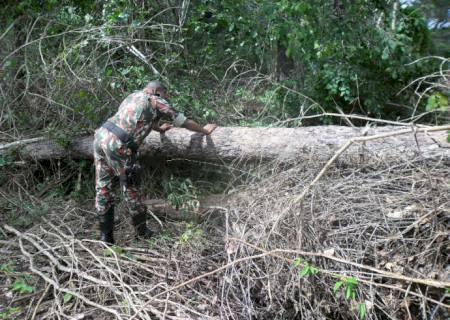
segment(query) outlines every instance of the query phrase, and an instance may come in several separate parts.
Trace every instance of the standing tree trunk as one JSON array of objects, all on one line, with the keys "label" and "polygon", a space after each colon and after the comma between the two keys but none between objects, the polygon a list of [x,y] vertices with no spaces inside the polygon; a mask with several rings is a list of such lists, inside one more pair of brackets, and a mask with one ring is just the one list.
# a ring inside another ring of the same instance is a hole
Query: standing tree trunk
[{"label": "standing tree trunk", "polygon": [[286,50],[287,48],[279,41],[278,40],[277,47],[277,59],[276,68],[277,80],[282,81],[290,78],[290,74],[294,69],[294,62],[291,58],[286,55]]}]

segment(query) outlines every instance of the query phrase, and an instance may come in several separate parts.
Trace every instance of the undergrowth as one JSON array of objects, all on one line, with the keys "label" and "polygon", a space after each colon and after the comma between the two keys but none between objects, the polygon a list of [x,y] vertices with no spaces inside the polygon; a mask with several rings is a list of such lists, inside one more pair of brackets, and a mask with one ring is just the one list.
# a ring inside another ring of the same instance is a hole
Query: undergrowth
[{"label": "undergrowth", "polygon": [[[55,206],[70,200],[81,205],[86,205],[94,211],[93,202],[95,198],[95,172],[93,164],[90,160],[62,160],[34,162],[26,166],[18,166],[6,158],[2,158],[0,176],[2,183],[0,190],[0,222],[10,224],[21,229],[29,228],[43,219]],[[142,181],[140,187],[148,199],[164,199],[175,208],[186,212],[195,211],[199,204],[199,200],[202,196],[212,193],[220,193],[228,188],[232,177],[225,167],[204,163],[194,163],[189,167],[185,167],[182,163],[175,161],[165,163],[158,159],[154,160],[143,159]],[[118,179],[114,177],[113,184],[117,203],[123,201]]]}]

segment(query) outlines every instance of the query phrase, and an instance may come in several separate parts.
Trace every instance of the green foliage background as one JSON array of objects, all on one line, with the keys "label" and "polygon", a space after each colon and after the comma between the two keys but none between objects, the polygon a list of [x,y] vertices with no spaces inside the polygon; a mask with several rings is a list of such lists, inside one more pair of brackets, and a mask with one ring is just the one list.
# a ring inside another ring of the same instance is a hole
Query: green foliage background
[{"label": "green foliage background", "polygon": [[[391,119],[406,118],[414,112],[425,110],[426,98],[416,107],[415,87],[400,91],[413,80],[437,70],[440,61],[425,59],[413,64],[417,59],[434,54],[448,54],[448,49],[441,42],[433,43],[433,34],[441,35],[448,30],[444,27],[432,32],[425,17],[439,4],[417,1],[411,6],[394,8],[396,1],[383,0],[371,1],[311,1],[226,1],[208,0],[186,1],[135,1],[127,0],[85,1],[28,0],[19,2],[7,0],[0,14],[2,29],[0,41],[1,90],[0,104],[2,111],[0,126],[5,140],[44,132],[64,145],[71,136],[92,131],[114,112],[125,95],[144,86],[151,79],[160,78],[169,84],[173,102],[191,117],[202,122],[215,121],[221,124],[265,125],[313,113],[344,111]],[[336,120],[324,117],[312,123],[330,123]]]}]

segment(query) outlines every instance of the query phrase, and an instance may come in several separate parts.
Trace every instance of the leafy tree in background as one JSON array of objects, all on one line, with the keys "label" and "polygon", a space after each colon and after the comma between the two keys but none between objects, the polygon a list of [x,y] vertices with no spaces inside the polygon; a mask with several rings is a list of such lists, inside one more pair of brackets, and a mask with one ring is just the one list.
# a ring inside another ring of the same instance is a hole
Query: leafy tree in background
[{"label": "leafy tree in background", "polygon": [[[278,1],[182,0],[140,1],[122,0],[84,1],[26,0],[21,2],[7,1],[0,15],[3,28],[0,48],[2,89],[1,107],[7,115],[0,124],[2,131],[14,136],[45,131],[62,142],[72,135],[91,131],[116,109],[123,96],[141,87],[150,79],[159,78],[169,83],[176,105],[195,119],[217,120],[222,124],[237,123],[265,125],[276,121],[318,112],[341,110],[392,119],[411,116],[415,99],[412,89],[398,92],[414,79],[435,70],[430,59],[411,64],[415,60],[433,53],[433,43],[427,20],[422,12],[434,12],[421,1],[409,6],[401,6],[399,1],[329,0]],[[330,119],[322,118],[322,123],[330,123]],[[425,102],[418,107],[424,110]]]},{"label": "leafy tree in background", "polygon": [[[193,18],[188,23],[190,39],[201,51],[200,56],[205,57],[212,65],[220,67],[220,62],[243,59],[263,73],[268,74],[318,101],[326,110],[335,111],[336,104],[346,111],[393,118],[409,112],[400,105],[410,105],[410,92],[396,96],[399,91],[415,77],[429,70],[427,65],[408,66],[407,64],[430,53],[430,35],[425,18],[415,6],[402,8],[391,1],[280,1],[233,2],[223,1],[204,1],[191,12]],[[285,114],[280,114],[281,109],[274,111],[278,117],[298,116],[302,102],[300,97],[290,101]],[[280,99],[286,99],[282,89],[278,95]],[[195,57],[197,52],[191,52]]]},{"label": "leafy tree in background", "polygon": [[450,57],[450,5],[448,1],[444,0],[421,0],[416,2],[423,8],[424,12],[428,19],[428,24],[432,32],[432,37],[434,40],[434,53],[439,56],[446,57]]}]

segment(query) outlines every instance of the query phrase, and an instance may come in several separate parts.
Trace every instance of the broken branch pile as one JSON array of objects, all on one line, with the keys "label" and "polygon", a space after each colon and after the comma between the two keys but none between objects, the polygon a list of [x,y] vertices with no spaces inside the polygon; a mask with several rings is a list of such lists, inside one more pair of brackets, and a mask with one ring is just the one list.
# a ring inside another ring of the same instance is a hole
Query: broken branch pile
[{"label": "broken branch pile", "polygon": [[[416,143],[416,155],[407,154],[390,161],[374,152],[362,152],[356,156],[343,154],[326,164],[314,154],[307,155],[297,164],[268,164],[248,171],[246,180],[241,186],[231,190],[219,216],[212,216],[199,226],[201,233],[191,230],[186,237],[172,237],[149,248],[147,242],[111,250],[96,241],[76,239],[92,237],[90,217],[83,219],[83,212],[60,212],[58,223],[47,222],[23,233],[5,225],[5,230],[13,237],[2,243],[2,250],[19,259],[40,279],[40,290],[30,298],[28,315],[37,315],[35,319],[56,319],[63,316],[81,319],[219,319],[352,319],[356,317],[372,319],[445,319],[449,316],[448,290],[450,286],[448,265],[450,193],[450,159],[445,153],[432,159],[423,157],[420,143]],[[118,233],[124,233],[126,228],[121,225]]]}]

